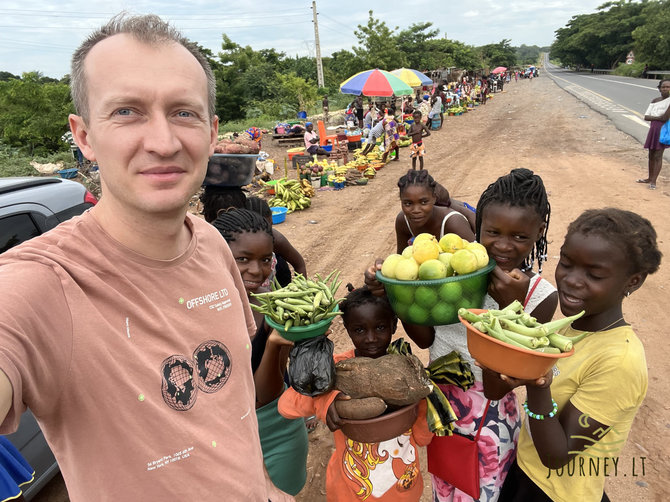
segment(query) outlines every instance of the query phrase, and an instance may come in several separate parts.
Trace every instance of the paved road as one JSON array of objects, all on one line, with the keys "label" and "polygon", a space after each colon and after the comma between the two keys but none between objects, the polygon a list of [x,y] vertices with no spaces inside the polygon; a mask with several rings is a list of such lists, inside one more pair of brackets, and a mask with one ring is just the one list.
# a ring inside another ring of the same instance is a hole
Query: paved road
[{"label": "paved road", "polygon": [[[652,99],[659,96],[657,79],[644,79],[606,75],[593,74],[586,72],[577,73],[573,71],[563,69],[545,61],[544,74],[549,76],[562,88],[574,95],[592,108],[604,114],[611,119],[617,128],[637,139],[643,145],[649,129],[649,124],[643,120],[644,113]],[[664,158],[670,162],[670,151],[666,150]]]}]

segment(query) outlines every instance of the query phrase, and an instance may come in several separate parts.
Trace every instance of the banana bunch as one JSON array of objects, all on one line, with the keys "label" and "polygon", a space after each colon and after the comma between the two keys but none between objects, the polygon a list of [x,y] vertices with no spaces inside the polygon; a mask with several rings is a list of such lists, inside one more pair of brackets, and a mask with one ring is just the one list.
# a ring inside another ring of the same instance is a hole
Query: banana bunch
[{"label": "banana bunch", "polygon": [[338,176],[344,176],[347,172],[348,168],[345,166],[339,166],[335,168],[335,174]]},{"label": "banana bunch", "polygon": [[373,167],[369,167],[365,169],[363,173],[365,177],[369,176],[373,177],[376,175],[376,171]]},{"label": "banana bunch", "polygon": [[304,193],[307,197],[314,197],[315,193],[315,191],[311,183],[306,179],[302,179],[301,182],[301,188]]},{"label": "banana bunch", "polygon": [[303,186],[299,180],[287,180],[282,183],[276,183],[275,188],[276,192],[275,196],[268,201],[269,207],[278,207],[276,206],[286,207],[290,213],[296,210],[302,210],[310,207],[311,203],[310,198],[306,196]]}]

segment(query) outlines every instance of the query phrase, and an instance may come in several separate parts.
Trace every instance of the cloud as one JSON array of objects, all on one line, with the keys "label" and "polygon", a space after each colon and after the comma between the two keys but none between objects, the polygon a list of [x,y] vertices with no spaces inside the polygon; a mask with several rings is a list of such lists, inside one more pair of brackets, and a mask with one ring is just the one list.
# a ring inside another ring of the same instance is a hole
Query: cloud
[{"label": "cloud", "polygon": [[[220,51],[221,37],[224,32],[236,43],[256,49],[273,48],[290,56],[314,55],[314,32],[310,0],[262,0],[235,4],[210,0],[190,0],[186,2],[172,0],[124,0],[116,8],[102,0],[70,0],[66,2],[54,0],[5,0],[0,8],[3,28],[0,32],[0,69],[17,74],[28,71],[39,71],[49,76],[60,77],[68,73],[71,54],[87,35],[121,9],[126,9],[133,13],[155,13],[169,20],[189,37],[215,53]],[[474,8],[463,12],[462,5],[451,3],[436,5],[433,0],[414,0],[409,8],[405,0],[387,0],[382,4],[374,4],[373,16],[393,28],[405,29],[416,23],[430,21],[442,36],[476,46],[509,39],[513,45],[548,45],[553,41],[555,30],[565,25],[573,15],[593,12],[603,0],[547,0],[513,0],[509,3],[492,0],[480,0]],[[320,42],[324,57],[342,49],[351,50],[358,42],[354,32],[358,25],[367,25],[369,4],[344,4],[334,1],[318,0]]]}]

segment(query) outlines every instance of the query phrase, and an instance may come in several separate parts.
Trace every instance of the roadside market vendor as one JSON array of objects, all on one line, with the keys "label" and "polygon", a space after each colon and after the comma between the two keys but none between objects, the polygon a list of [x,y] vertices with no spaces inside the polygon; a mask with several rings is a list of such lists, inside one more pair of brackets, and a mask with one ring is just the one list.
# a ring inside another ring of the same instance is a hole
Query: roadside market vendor
[{"label": "roadside market vendor", "polygon": [[310,155],[330,155],[325,149],[321,148],[318,142],[318,137],[317,133],[313,129],[313,123],[308,121],[305,125],[306,129],[304,136],[304,141],[306,152]]}]

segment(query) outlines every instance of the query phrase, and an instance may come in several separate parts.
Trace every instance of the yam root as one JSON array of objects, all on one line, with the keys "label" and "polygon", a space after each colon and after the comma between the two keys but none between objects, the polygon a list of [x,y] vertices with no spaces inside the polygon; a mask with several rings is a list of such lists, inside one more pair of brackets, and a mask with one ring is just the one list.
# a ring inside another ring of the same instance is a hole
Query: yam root
[{"label": "yam root", "polygon": [[370,397],[380,397],[386,404],[394,406],[403,406],[415,403],[424,398],[431,392],[432,388],[422,363],[415,355],[388,354],[376,359],[357,357],[341,361],[336,364],[336,388],[355,399]]},{"label": "yam root", "polygon": [[366,397],[366,398],[335,401],[337,412],[341,418],[356,419],[361,420],[376,417],[384,413],[387,407],[386,403],[380,397]]}]

